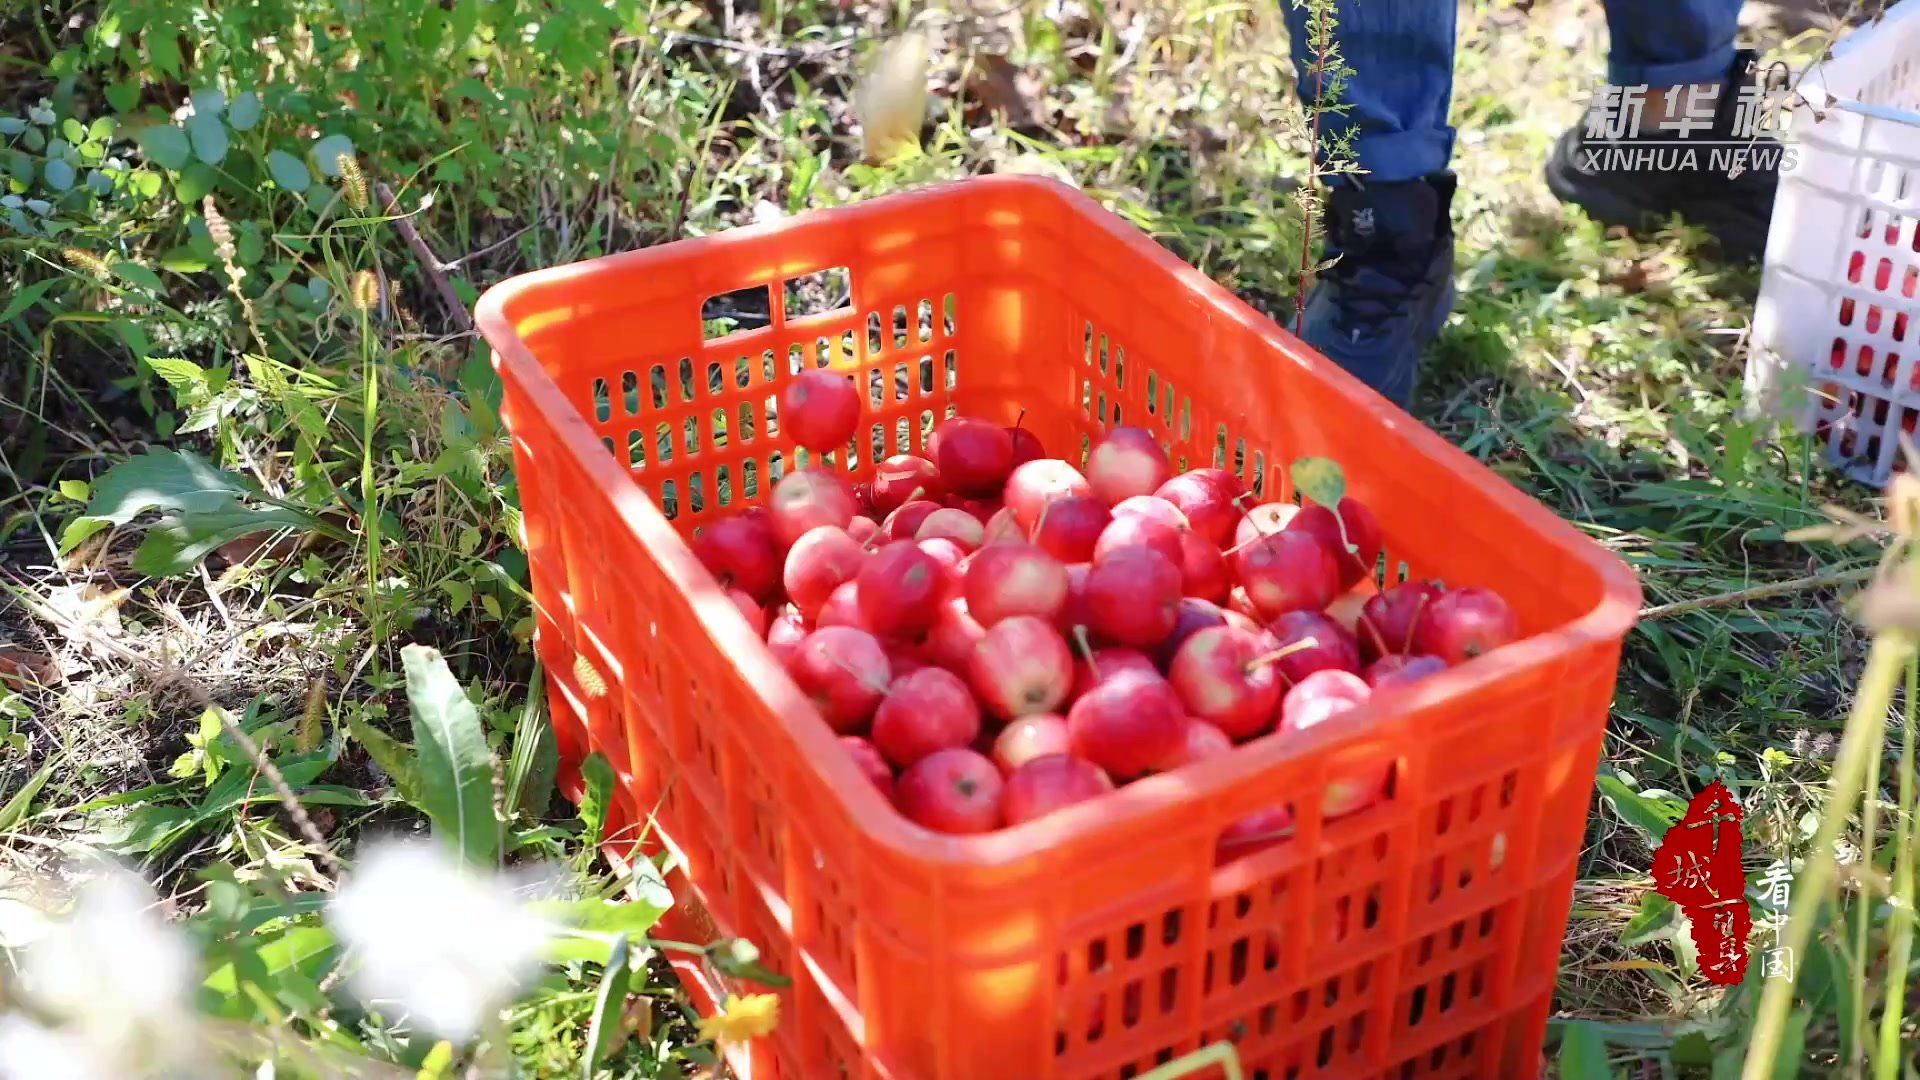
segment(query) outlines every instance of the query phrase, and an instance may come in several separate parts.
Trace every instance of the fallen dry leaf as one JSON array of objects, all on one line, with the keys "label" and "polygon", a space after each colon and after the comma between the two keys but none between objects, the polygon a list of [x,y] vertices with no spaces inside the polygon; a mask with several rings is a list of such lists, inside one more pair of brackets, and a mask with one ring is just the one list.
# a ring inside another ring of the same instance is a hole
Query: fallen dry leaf
[{"label": "fallen dry leaf", "polygon": [[45,653],[16,646],[0,646],[0,683],[18,689],[53,686],[62,680],[62,674],[52,657]]},{"label": "fallen dry leaf", "polygon": [[1015,130],[1044,127],[1047,112],[1044,102],[1044,91],[1037,77],[1030,71],[1017,67],[1003,55],[988,53],[975,57],[965,88],[967,96],[990,113],[1000,115]]}]

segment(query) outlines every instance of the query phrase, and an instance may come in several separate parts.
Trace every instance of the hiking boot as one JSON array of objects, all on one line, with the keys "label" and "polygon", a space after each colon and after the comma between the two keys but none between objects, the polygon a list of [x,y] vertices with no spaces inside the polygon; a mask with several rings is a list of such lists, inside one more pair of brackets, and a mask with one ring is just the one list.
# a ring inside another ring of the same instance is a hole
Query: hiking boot
[{"label": "hiking boot", "polygon": [[1438,333],[1452,307],[1454,240],[1449,211],[1457,180],[1450,171],[1422,179],[1399,182],[1372,182],[1349,176],[1330,190],[1325,216],[1326,240],[1324,259],[1335,260],[1317,279],[1306,301],[1300,338],[1401,408],[1408,406],[1421,353]]},{"label": "hiking boot", "polygon": [[1611,140],[1588,135],[1599,125],[1590,121],[1562,132],[1545,167],[1546,183],[1558,199],[1578,205],[1599,222],[1644,233],[1676,213],[1687,223],[1705,228],[1719,254],[1738,261],[1763,255],[1784,147],[1776,139],[1753,135],[1746,118],[1759,112],[1751,87],[1757,86],[1757,53],[1742,49],[1713,101],[1711,125],[1691,132],[1662,128],[1654,115],[1644,116],[1635,132],[1630,124],[1615,126],[1621,135]]}]

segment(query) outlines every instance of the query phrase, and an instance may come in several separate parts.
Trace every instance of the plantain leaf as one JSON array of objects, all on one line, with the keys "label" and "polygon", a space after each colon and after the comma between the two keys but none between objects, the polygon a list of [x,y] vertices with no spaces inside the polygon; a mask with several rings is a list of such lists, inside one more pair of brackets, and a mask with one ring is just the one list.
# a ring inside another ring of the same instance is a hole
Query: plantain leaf
[{"label": "plantain leaf", "polygon": [[1607,1044],[1599,1026],[1584,1022],[1572,1022],[1563,1027],[1559,1053],[1556,1058],[1560,1080],[1613,1080],[1607,1057]]},{"label": "plantain leaf", "polygon": [[356,741],[360,742],[377,765],[392,778],[397,792],[404,801],[420,809],[425,810],[417,753],[414,748],[373,727],[357,717],[350,717],[348,723],[349,732]]},{"label": "plantain leaf", "polygon": [[614,941],[603,972],[587,1037],[583,1065],[583,1080],[594,1080],[600,1065],[617,1045],[626,996],[628,958],[630,950],[628,936],[622,932]]},{"label": "plantain leaf", "polygon": [[581,769],[585,790],[580,807],[580,816],[586,827],[585,845],[589,848],[597,847],[603,839],[615,778],[614,771],[604,754],[596,751],[583,761]]},{"label": "plantain leaf", "polygon": [[493,806],[494,770],[479,715],[437,650],[416,644],[406,646],[402,652],[418,760],[422,802],[435,830],[466,862],[477,867],[493,867],[501,844]]}]

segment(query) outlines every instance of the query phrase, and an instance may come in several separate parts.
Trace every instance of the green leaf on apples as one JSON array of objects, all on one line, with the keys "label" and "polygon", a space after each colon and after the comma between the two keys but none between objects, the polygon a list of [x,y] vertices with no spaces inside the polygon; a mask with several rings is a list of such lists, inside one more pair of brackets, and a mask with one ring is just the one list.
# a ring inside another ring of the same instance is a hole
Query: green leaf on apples
[{"label": "green leaf on apples", "polygon": [[1295,461],[1291,467],[1291,478],[1296,491],[1307,500],[1334,511],[1346,493],[1346,483],[1343,471],[1337,461],[1322,457],[1306,457]]}]

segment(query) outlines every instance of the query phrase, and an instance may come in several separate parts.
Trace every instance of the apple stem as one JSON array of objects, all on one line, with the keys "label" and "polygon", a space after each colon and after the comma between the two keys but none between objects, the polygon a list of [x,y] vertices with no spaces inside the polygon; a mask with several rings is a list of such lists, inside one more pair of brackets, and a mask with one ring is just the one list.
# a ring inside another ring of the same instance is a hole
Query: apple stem
[{"label": "apple stem", "polygon": [[1022,426],[1028,409],[1022,408],[1017,416],[1014,428],[1018,431]]},{"label": "apple stem", "polygon": [[[1247,540],[1222,551],[1223,556],[1231,556],[1245,549],[1264,541],[1277,533],[1277,532],[1259,532]],[[1262,528],[1256,520],[1256,529]]]},{"label": "apple stem", "polygon": [[1319,646],[1316,638],[1310,636],[1257,657],[1247,663],[1245,670],[1250,672],[1296,653]]},{"label": "apple stem", "polygon": [[1349,555],[1357,555],[1359,550],[1357,545],[1353,543],[1348,533],[1344,520],[1337,507],[1328,507],[1329,511],[1334,517],[1340,533],[1342,543]]},{"label": "apple stem", "polygon": [[885,696],[890,696],[890,688],[886,685],[872,680],[839,657],[829,652],[825,654],[830,662],[839,667],[853,677],[868,689]]},{"label": "apple stem", "polygon": [[1040,535],[1052,506],[1056,500],[1050,499],[1043,504],[1042,510],[1028,536],[1029,540]]},{"label": "apple stem", "polygon": [[1356,625],[1364,627],[1372,637],[1383,655],[1394,652],[1385,640],[1383,635],[1373,623],[1362,613],[1356,621]]},{"label": "apple stem", "polygon": [[1094,657],[1094,653],[1090,645],[1087,629],[1084,625],[1074,625],[1072,632],[1075,642],[1079,647],[1088,664],[1090,670],[1096,683],[1100,681],[1102,677]]},{"label": "apple stem", "polygon": [[1420,619],[1423,614],[1428,601],[1429,594],[1424,589],[1416,601],[1416,605],[1414,615],[1408,622],[1406,637],[1401,650],[1404,653],[1409,651]]}]

